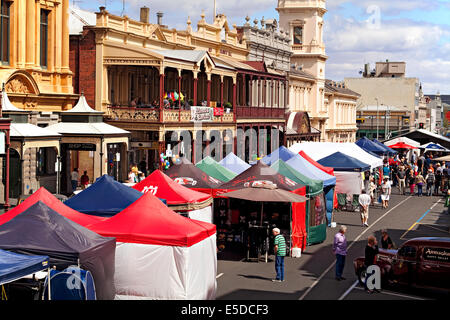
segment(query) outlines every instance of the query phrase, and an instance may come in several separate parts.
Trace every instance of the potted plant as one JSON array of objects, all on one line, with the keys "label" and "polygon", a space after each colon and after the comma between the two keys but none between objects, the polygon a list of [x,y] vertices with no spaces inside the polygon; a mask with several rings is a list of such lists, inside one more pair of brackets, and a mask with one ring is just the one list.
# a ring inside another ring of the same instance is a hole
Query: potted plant
[{"label": "potted plant", "polygon": [[226,102],[224,106],[224,107],[226,111],[226,113],[229,113],[232,109],[233,107],[231,103],[230,102]]}]

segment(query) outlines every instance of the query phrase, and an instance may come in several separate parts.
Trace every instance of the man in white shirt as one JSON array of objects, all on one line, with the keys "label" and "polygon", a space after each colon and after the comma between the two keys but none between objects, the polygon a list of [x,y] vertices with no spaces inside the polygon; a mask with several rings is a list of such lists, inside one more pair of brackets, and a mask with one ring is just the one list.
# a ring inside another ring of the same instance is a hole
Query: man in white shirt
[{"label": "man in white shirt", "polygon": [[371,199],[370,195],[367,194],[365,190],[362,190],[362,194],[359,197],[359,203],[361,207],[360,214],[361,212],[361,217],[362,225],[367,227],[369,226],[367,222],[368,221],[369,213],[369,206],[371,203]]}]

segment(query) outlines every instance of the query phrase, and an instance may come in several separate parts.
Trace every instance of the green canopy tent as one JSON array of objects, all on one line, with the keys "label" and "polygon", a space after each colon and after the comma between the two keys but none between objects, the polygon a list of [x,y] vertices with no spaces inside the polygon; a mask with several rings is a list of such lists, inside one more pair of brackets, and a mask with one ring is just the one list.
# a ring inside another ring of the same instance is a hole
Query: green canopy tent
[{"label": "green canopy tent", "polygon": [[198,168],[208,175],[223,182],[228,182],[233,179],[237,176],[237,174],[224,167],[217,162],[212,157],[208,156],[196,164],[197,169]]},{"label": "green canopy tent", "polygon": [[325,202],[323,187],[323,181],[319,180],[315,180],[307,177],[290,166],[283,161],[279,159],[270,167],[280,174],[298,183],[306,186],[306,196],[310,199],[306,201],[306,221],[307,245],[318,243],[322,243],[326,238],[326,221],[325,217],[326,213]]}]

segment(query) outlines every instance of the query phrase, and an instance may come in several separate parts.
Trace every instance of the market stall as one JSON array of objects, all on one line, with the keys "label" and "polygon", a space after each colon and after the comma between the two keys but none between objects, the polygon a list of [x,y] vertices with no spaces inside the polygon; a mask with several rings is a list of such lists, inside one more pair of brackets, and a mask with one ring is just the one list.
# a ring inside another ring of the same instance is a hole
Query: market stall
[{"label": "market stall", "polygon": [[192,189],[196,191],[202,192],[213,195],[214,193],[214,189],[217,189],[223,182],[208,175],[204,172],[195,166],[188,160],[185,158],[181,158],[180,163],[172,166],[164,173],[176,182],[185,187]]},{"label": "market stall", "polygon": [[212,215],[212,204],[213,200],[212,196],[202,192],[198,192],[183,186],[177,183],[169,177],[159,170],[155,170],[154,172],[141,182],[133,186],[134,189],[140,192],[145,193],[150,192],[155,196],[166,200],[169,208],[192,219],[212,223],[213,219]]},{"label": "market stall", "polygon": [[100,222],[104,220],[105,218],[83,214],[74,210],[66,205],[43,187],[42,187],[28,197],[21,203],[17,206],[5,213],[0,215],[0,226],[14,218],[16,216],[20,214],[36,203],[40,201],[44,203],[49,207],[68,219],[77,223],[81,225],[87,225]]},{"label": "market stall", "polygon": [[142,193],[118,182],[112,177],[108,175],[105,175],[97,179],[95,183],[80,193],[67,200],[64,204],[77,211],[83,213],[90,215],[104,217],[111,217],[118,213],[133,203],[143,195]]},{"label": "market stall", "polygon": [[230,153],[218,163],[227,169],[237,174],[240,174],[246,170],[251,167],[250,165],[240,158],[233,153]]},{"label": "market stall", "polygon": [[359,147],[368,152],[370,152],[381,156],[387,153],[387,150],[381,146],[375,143],[366,137],[364,137],[359,140],[356,143]]},{"label": "market stall", "polygon": [[336,177],[325,172],[314,165],[304,158],[299,154],[292,158],[288,161],[286,163],[300,173],[311,179],[318,180],[322,181],[324,185],[324,193],[326,194],[327,202],[326,211],[327,209],[327,221],[329,226],[331,225],[333,218],[333,205],[328,205],[329,202],[333,203],[334,194],[335,194],[336,181]]},{"label": "market stall", "polygon": [[340,152],[337,152],[318,161],[322,165],[328,167],[333,167],[337,181],[336,184],[336,193],[340,194],[355,195],[360,195],[363,188],[362,173],[363,172],[370,170],[370,165],[362,162],[357,159]]},{"label": "market stall", "polygon": [[296,153],[303,151],[316,161],[318,161],[331,155],[337,152],[340,152],[348,156],[350,156],[362,162],[369,164],[371,169],[374,169],[383,166],[383,161],[381,157],[371,154],[365,151],[354,143],[343,143],[321,142],[307,142],[293,145],[289,149]]},{"label": "market stall", "polygon": [[235,173],[229,170],[221,165],[216,161],[212,158],[208,156],[196,164],[197,169],[198,168],[208,175],[214,178],[223,182],[227,182],[231,180],[237,176],[237,173]]},{"label": "market stall", "polygon": [[395,150],[390,148],[376,139],[373,139],[373,143],[377,144],[379,146],[385,150],[385,153],[383,154],[386,154],[390,156],[392,156],[399,153]]},{"label": "market stall", "polygon": [[288,149],[284,146],[279,147],[277,150],[263,158],[262,161],[263,162],[267,165],[272,166],[276,161],[281,160],[285,162],[287,161],[296,155],[296,153],[294,153]]},{"label": "market stall", "polygon": [[[215,219],[218,230],[218,246],[222,249],[228,245],[235,246],[241,244],[248,248],[251,242],[255,243],[250,235],[258,233],[253,231],[258,228],[265,228],[261,232],[267,233],[267,229],[274,225],[280,228],[285,237],[290,240],[291,248],[297,247],[303,250],[306,245],[306,238],[305,225],[306,213],[305,203],[284,204],[277,204],[267,205],[267,209],[261,218],[259,207],[255,204],[243,202],[234,202],[228,203],[223,199],[215,208]],[[261,185],[273,185],[277,188],[304,196],[306,195],[306,187],[278,173],[273,169],[266,165],[262,161],[258,161],[257,163],[227,183],[224,183],[217,192],[217,197],[221,194],[250,187]],[[291,237],[291,233],[293,229],[298,230],[302,230],[303,237]],[[252,252],[256,252],[258,248],[251,246]],[[271,250],[266,246],[263,250]]]},{"label": "market stall", "polygon": [[216,250],[216,229],[215,225],[186,218],[176,213],[163,204],[159,199],[148,192],[137,201],[115,216],[88,228],[104,236],[115,237],[117,241],[114,280],[116,287],[116,299],[197,300],[215,299],[217,263]]},{"label": "market stall", "polygon": [[49,257],[49,263],[58,270],[62,270],[72,265],[78,265],[83,269],[90,271],[94,279],[97,296],[98,300],[110,300],[114,298],[115,289],[114,284],[114,275],[115,271],[114,264],[116,239],[103,237],[66,218],[40,201],[39,201],[0,227],[0,249],[32,255],[45,255]]},{"label": "market stall", "polygon": [[323,242],[326,238],[326,228],[327,224],[326,215],[326,204],[323,187],[323,181],[319,180],[314,180],[307,177],[294,169],[281,160],[278,160],[270,167],[284,176],[302,185],[306,185],[306,196],[308,199],[306,202],[306,214],[305,227],[307,245],[310,245]]},{"label": "market stall", "polygon": [[[324,191],[326,199],[327,213],[328,226],[331,226],[332,218],[332,209],[336,209],[338,206],[337,196],[335,191],[334,188],[328,187],[324,187]],[[334,170],[333,168],[325,167],[320,164],[307,155],[304,151],[299,151],[299,155],[310,163],[317,168],[326,173],[332,176],[334,176]]]}]

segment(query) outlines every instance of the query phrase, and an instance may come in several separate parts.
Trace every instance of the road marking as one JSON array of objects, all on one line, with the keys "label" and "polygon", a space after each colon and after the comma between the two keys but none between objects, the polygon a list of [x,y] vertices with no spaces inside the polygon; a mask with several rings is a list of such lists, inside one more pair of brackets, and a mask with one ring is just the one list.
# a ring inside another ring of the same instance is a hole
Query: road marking
[{"label": "road marking", "polygon": [[[391,212],[408,200],[413,196],[409,196],[409,197],[405,199],[384,214],[373,223],[361,233],[358,237],[353,240],[351,244],[347,247],[347,252],[353,245],[353,244],[357,243],[360,238],[374,225],[382,219]],[[303,300],[306,296],[321,280],[325,275],[326,274],[335,266],[336,262],[334,261],[314,282],[305,292],[299,299],[299,300]]]},{"label": "road marking", "polygon": [[412,225],[400,238],[400,240],[407,240],[403,237],[412,230],[415,226],[419,224],[422,219],[425,218],[426,215],[430,213],[432,209],[434,209],[435,206],[440,203],[441,200],[439,200],[435,203],[434,203],[432,207],[428,210]]},{"label": "road marking", "polygon": [[224,275],[224,273],[220,273],[220,274],[216,276],[216,280],[217,279]]},{"label": "road marking", "polygon": [[[382,290],[380,293],[380,294],[384,294],[406,298],[418,300],[426,300],[426,299],[413,296],[406,295],[395,293],[396,292]],[[355,289],[364,290],[366,289],[359,287],[358,287]]]},{"label": "road marking", "polygon": [[356,286],[357,284],[358,286],[359,280],[356,280],[354,284],[338,299],[340,301],[344,299]]}]

